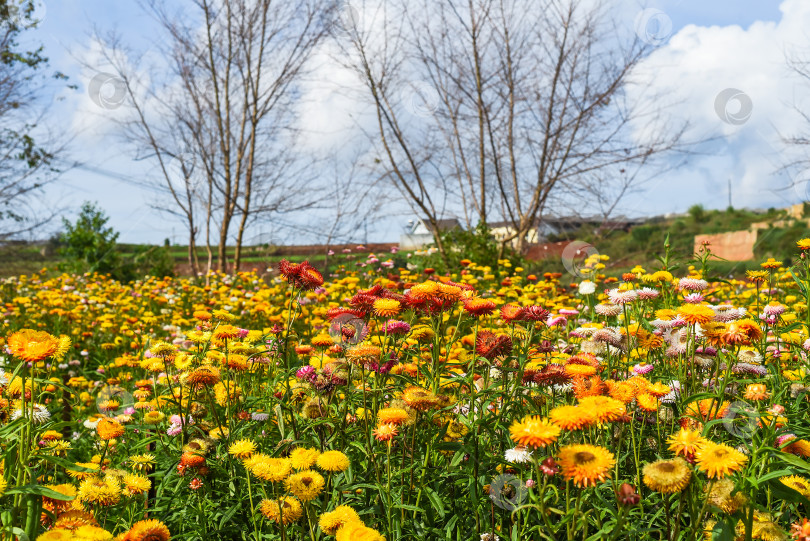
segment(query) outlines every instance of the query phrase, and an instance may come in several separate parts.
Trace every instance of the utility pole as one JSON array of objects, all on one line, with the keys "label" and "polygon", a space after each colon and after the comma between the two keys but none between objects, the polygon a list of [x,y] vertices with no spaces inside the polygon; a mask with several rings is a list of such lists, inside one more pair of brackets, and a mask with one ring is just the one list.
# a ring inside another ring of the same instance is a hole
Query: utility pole
[{"label": "utility pole", "polygon": [[731,181],[731,177],[729,177],[728,182],[728,206],[730,210],[732,207],[732,200]]}]

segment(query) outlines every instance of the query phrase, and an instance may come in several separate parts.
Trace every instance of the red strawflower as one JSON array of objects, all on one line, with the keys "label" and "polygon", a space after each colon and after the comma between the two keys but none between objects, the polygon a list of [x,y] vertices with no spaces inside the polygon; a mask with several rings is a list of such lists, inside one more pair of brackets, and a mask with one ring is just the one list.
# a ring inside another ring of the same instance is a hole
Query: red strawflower
[{"label": "red strawflower", "polygon": [[476,354],[490,360],[494,359],[495,357],[509,355],[513,346],[511,338],[507,335],[499,335],[487,330],[483,330],[478,333],[476,344]]}]

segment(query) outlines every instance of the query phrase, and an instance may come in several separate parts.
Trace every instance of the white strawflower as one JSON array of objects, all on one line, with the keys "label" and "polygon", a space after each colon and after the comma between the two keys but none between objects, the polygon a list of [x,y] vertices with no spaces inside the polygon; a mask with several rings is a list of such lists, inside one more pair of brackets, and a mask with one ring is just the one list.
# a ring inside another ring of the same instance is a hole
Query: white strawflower
[{"label": "white strawflower", "polygon": [[615,316],[622,313],[622,309],[620,306],[607,304],[599,304],[595,306],[595,311],[597,314],[609,317],[611,316]]},{"label": "white strawflower", "polygon": [[664,396],[659,400],[663,403],[668,404],[672,404],[677,400],[680,395],[681,385],[679,381],[674,380],[667,383],[671,390],[667,395]]},{"label": "white strawflower", "polygon": [[[42,404],[34,404],[33,411],[33,424],[42,424],[48,421],[51,416],[48,410]],[[13,411],[10,417],[12,421],[19,419],[25,416],[26,418],[31,414],[27,407],[25,413],[20,409],[17,409]]]},{"label": "white strawflower", "polygon": [[635,301],[638,297],[637,293],[633,290],[623,290],[613,289],[608,292],[608,296],[612,303],[618,305],[622,305],[631,303]]},{"label": "white strawflower", "polygon": [[3,369],[1,367],[0,370],[0,387],[4,387],[8,385],[8,380]]},{"label": "white strawflower", "polygon": [[751,349],[741,349],[738,353],[737,357],[740,362],[752,364],[761,364],[763,359],[761,355],[757,350]]},{"label": "white strawflower", "polygon": [[570,382],[565,384],[558,384],[552,385],[552,388],[556,394],[566,394],[572,392],[573,386]]},{"label": "white strawflower", "polygon": [[505,451],[505,461],[512,463],[528,463],[531,459],[531,455],[532,453],[521,447],[516,447]]},{"label": "white strawflower", "polygon": [[589,280],[585,280],[579,284],[579,294],[583,295],[587,295],[592,294],[596,291],[596,284]]},{"label": "white strawflower", "polygon": [[99,417],[98,419],[94,420],[87,419],[83,422],[83,426],[88,429],[93,430],[95,430],[101,418]]}]

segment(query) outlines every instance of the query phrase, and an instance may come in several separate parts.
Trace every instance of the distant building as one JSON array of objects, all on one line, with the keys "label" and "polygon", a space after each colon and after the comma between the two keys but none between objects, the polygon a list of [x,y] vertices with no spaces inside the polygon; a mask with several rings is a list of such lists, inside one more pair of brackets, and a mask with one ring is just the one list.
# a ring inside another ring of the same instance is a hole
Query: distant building
[{"label": "distant building", "polygon": [[[400,239],[399,248],[406,251],[423,249],[434,242],[429,220],[425,218],[420,218],[409,221],[404,233],[400,235]],[[460,229],[463,227],[457,218],[446,219],[438,220],[437,225],[439,231],[448,231],[456,228]]]},{"label": "distant building", "polygon": [[[620,216],[607,220],[600,216],[548,216],[539,219],[527,234],[526,240],[528,245],[547,243],[550,236],[559,236],[574,232],[583,227],[590,227],[597,231],[618,230],[628,231],[631,227],[643,223],[644,219],[631,219],[624,216]],[[428,220],[424,218],[409,221],[405,231],[400,237],[400,250],[416,250],[423,249],[434,242]],[[513,235],[516,230],[511,222],[505,221],[486,223],[494,239],[501,241]],[[439,220],[438,227],[440,232],[463,227],[457,218]],[[512,245],[516,244],[516,239],[512,239]]]},{"label": "distant building", "polygon": [[[528,232],[526,238],[527,244],[536,244],[548,242],[549,237],[562,235],[576,231],[583,227],[588,226],[598,230],[628,230],[633,226],[643,223],[643,219],[632,219],[622,216],[607,220],[600,216],[581,217],[577,216],[563,216],[559,217],[549,216],[537,220],[534,227]],[[511,222],[488,222],[491,233],[496,240],[500,241],[511,236],[515,233],[515,229]],[[517,242],[513,239],[512,244]]]}]

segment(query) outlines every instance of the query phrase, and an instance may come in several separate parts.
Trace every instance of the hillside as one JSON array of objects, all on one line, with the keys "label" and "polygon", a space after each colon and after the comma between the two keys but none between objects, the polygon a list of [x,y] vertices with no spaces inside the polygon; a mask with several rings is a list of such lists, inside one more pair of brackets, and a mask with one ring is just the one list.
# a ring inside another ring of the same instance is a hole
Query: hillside
[{"label": "hillside", "polygon": [[[759,262],[769,257],[784,261],[788,261],[795,249],[795,239],[809,236],[807,204],[797,215],[796,209],[770,209],[758,212],[744,209],[706,210],[696,204],[684,215],[652,218],[626,231],[587,227],[550,237],[547,243],[532,250],[532,254],[545,254],[536,260],[527,262],[526,267],[533,272],[564,272],[560,254],[568,242],[576,240],[586,242],[594,246],[599,253],[610,256],[609,269],[614,272],[620,272],[638,264],[649,266],[656,264],[658,255],[662,253],[667,235],[676,258],[686,262],[693,256],[695,235],[711,234],[756,229],[756,241],[753,248],[754,259],[746,261],[716,261],[712,266],[719,274],[738,273],[758,266]],[[0,246],[0,277],[34,273],[44,268],[53,273],[59,264],[58,245],[53,242],[11,243]],[[298,261],[308,260],[319,266],[326,262],[327,246],[280,246],[263,245],[244,247],[243,269],[249,270],[255,268],[262,272],[283,258]],[[122,256],[134,259],[144,259],[165,249],[179,274],[189,274],[187,248],[181,244],[164,247],[121,243],[117,248]],[[394,243],[370,245],[361,250],[364,254],[371,253],[389,254]],[[329,263],[345,262],[340,252],[356,247],[339,245],[330,248],[337,254]],[[205,248],[198,248],[198,255],[203,265],[207,258]],[[228,247],[228,254],[232,256],[234,247]]]},{"label": "hillside", "polygon": [[[689,260],[694,252],[694,240],[696,235],[723,233],[750,229],[757,225],[756,240],[753,249],[754,259],[740,262],[718,261],[712,265],[719,273],[738,272],[758,266],[759,262],[769,257],[786,262],[795,252],[795,239],[809,236],[807,205],[800,211],[801,217],[791,216],[790,209],[769,209],[763,213],[744,209],[706,210],[697,205],[692,207],[687,214],[669,218],[660,217],[651,219],[627,231],[584,228],[548,239],[553,243],[564,241],[580,240],[592,244],[599,252],[610,256],[609,268],[619,271],[636,265],[649,266],[657,262],[656,257],[663,252],[665,242],[668,236],[674,254],[682,261]],[[560,262],[550,258],[540,263],[541,270],[562,267]]]}]

